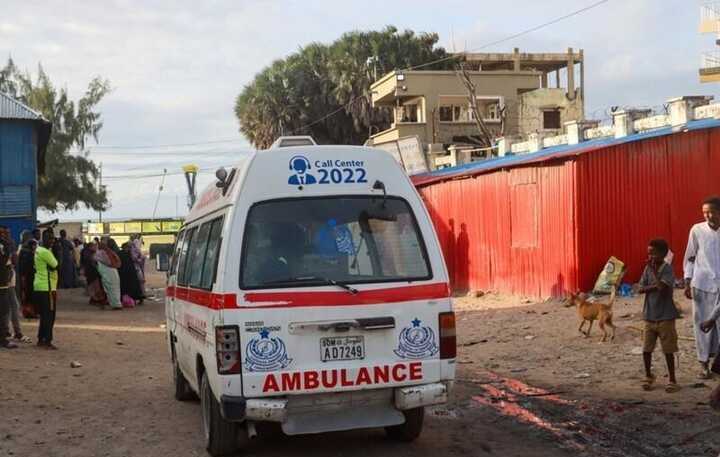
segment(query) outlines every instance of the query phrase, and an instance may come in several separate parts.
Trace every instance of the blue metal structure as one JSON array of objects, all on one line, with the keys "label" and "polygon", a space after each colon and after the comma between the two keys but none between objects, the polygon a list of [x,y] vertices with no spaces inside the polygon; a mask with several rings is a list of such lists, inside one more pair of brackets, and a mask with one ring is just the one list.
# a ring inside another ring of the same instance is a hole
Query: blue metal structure
[{"label": "blue metal structure", "polygon": [[31,229],[36,226],[37,192],[38,175],[44,173],[44,157],[51,130],[51,124],[38,113],[6,94],[0,92],[0,225],[8,226],[13,236],[17,241],[22,230]]}]

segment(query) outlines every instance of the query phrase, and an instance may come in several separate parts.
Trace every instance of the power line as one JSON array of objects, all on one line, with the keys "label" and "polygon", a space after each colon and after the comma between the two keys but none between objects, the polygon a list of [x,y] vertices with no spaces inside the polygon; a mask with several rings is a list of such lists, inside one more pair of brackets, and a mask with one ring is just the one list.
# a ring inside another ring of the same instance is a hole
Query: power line
[{"label": "power line", "polygon": [[541,24],[514,34],[499,40],[494,41],[468,51],[443,58],[403,69],[406,71],[414,70],[442,62],[458,58],[470,52],[474,52],[512,40],[531,33],[569,18],[583,13],[587,11],[609,2],[611,0],[601,0],[582,8],[574,11]]},{"label": "power line", "polygon": [[200,142],[190,143],[161,144],[149,145],[96,145],[89,148],[102,149],[150,149],[174,147],[179,147],[198,146],[210,144],[216,144],[240,141],[247,141],[243,138],[233,138],[229,139],[208,140]]}]

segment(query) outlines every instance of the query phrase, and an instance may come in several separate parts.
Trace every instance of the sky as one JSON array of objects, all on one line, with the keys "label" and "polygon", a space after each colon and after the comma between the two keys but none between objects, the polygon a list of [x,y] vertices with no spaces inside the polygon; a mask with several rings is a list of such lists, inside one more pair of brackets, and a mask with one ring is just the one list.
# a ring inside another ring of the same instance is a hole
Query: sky
[{"label": "sky", "polygon": [[[197,186],[201,189],[213,180],[213,169],[233,164],[233,157],[252,149],[240,133],[233,109],[235,98],[259,71],[276,59],[282,58],[313,42],[330,43],[346,31],[380,29],[390,25],[419,32],[438,32],[441,46],[451,51],[473,50],[511,52],[515,46],[526,52],[563,52],[569,47],[585,49],[585,109],[587,118],[605,118],[610,106],[658,107],[670,98],[682,95],[718,95],[717,85],[699,83],[697,73],[702,52],[713,51],[715,37],[698,34],[701,1],[689,0],[611,0],[593,9],[524,36],[490,47],[483,46],[552,20],[595,2],[591,0],[424,1],[292,1],[218,0],[201,2],[184,0],[76,0],[3,0],[0,18],[0,66],[10,56],[20,68],[34,72],[40,62],[55,85],[66,87],[73,98],[80,98],[94,75],[109,79],[113,90],[99,105],[104,125],[97,142],[89,141],[90,158],[102,164],[111,205],[103,218],[170,217],[186,215],[187,188],[180,167],[191,162],[201,167]],[[86,220],[99,216],[91,210],[49,214],[41,211],[39,219]],[[169,173],[159,193],[163,171]]]}]

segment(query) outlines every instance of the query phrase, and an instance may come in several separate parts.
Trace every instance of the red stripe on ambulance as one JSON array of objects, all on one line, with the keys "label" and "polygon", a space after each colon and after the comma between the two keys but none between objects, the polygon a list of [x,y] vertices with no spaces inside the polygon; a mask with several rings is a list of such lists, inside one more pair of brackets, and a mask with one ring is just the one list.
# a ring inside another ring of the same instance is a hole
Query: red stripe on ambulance
[{"label": "red stripe on ambulance", "polygon": [[249,307],[291,307],[314,306],[335,306],[380,304],[419,300],[428,300],[446,298],[451,295],[448,283],[434,283],[421,285],[379,289],[361,290],[356,294],[350,294],[345,291],[311,292],[294,291],[290,292],[250,292],[245,294],[245,301],[257,304]]},{"label": "red stripe on ambulance", "polygon": [[362,367],[352,376],[347,368],[338,369],[286,372],[277,375],[272,373],[267,375],[263,384],[263,393],[272,392],[281,392],[335,388],[341,387],[365,386],[423,380],[422,362],[412,362],[408,363],[400,363],[370,367]]},{"label": "red stripe on ambulance", "polygon": [[345,291],[319,292],[254,292],[246,293],[244,297],[249,306],[238,304],[236,293],[214,293],[198,289],[179,286],[169,286],[166,290],[166,296],[171,297],[214,310],[242,308],[246,309],[271,307],[275,308],[290,307],[364,305],[394,303],[407,301],[441,299],[450,297],[450,289],[448,283],[436,283],[422,285],[380,289],[362,290],[355,294],[349,294]]}]

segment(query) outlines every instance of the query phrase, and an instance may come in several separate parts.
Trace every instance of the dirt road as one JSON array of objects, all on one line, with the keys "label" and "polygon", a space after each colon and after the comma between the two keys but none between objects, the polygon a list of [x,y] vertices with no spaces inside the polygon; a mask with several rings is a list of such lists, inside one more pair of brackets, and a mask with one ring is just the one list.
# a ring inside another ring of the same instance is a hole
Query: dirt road
[{"label": "dirt road", "polygon": [[[677,455],[718,455],[720,441],[697,433],[714,426],[717,420],[702,403],[709,388],[689,388],[690,367],[683,368],[684,391],[672,398],[663,392],[639,393],[634,378],[638,357],[624,355],[635,343],[629,330],[622,329],[614,346],[577,338],[572,311],[557,304],[528,304],[522,308],[498,309],[491,296],[471,302],[459,301],[460,362],[456,387],[451,404],[430,412],[423,435],[413,444],[400,444],[386,440],[381,429],[303,437],[259,437],[243,455],[272,457],[300,455],[327,456],[442,456],[446,455],[551,456],[580,455],[624,456]],[[57,353],[28,346],[12,351],[0,350],[0,456],[202,456],[199,403],[179,403],[172,398],[170,367],[164,339],[162,302],[150,302],[136,309],[117,312],[101,311],[87,305],[80,291],[63,292],[56,330]],[[27,325],[28,333],[33,335],[37,327]],[[73,360],[83,365],[72,369]]]},{"label": "dirt road", "polygon": [[[172,398],[170,366],[162,327],[164,314],[161,302],[150,302],[136,309],[116,312],[98,310],[85,304],[80,291],[62,292],[62,300],[56,325],[56,342],[61,350],[53,352],[28,346],[12,351],[0,350],[0,456],[204,456],[201,440],[199,403],[178,403]],[[479,455],[530,456],[565,455],[548,436],[530,430],[522,424],[499,423],[497,414],[470,399],[475,389],[460,384],[452,406],[434,412],[427,420],[425,432],[417,442],[409,445],[387,441],[382,430],[374,430],[278,439],[257,439],[244,455],[273,456],[311,455],[316,456],[398,456]],[[83,364],[81,368],[70,368],[73,361]],[[27,326],[31,335],[37,327]]]}]

